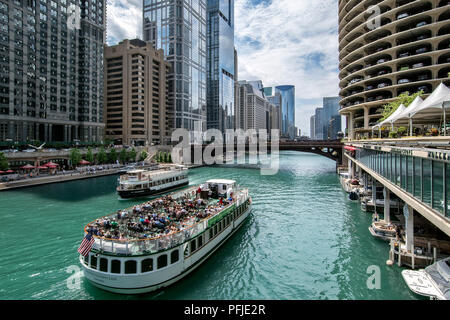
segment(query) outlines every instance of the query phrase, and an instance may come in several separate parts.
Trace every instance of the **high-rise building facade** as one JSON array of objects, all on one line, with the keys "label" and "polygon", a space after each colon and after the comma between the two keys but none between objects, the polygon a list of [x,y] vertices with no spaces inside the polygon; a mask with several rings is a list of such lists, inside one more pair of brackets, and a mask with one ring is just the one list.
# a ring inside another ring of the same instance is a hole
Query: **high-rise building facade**
[{"label": "high-rise building facade", "polygon": [[285,86],[279,86],[275,87],[275,92],[280,94],[282,98],[282,106],[281,110],[282,116],[282,120],[281,135],[290,139],[294,139],[295,135],[295,86],[287,85]]},{"label": "high-rise building facade", "polygon": [[235,80],[236,76],[235,61],[234,34],[234,0],[207,0],[207,129],[213,128],[217,129],[225,133],[226,129],[235,129],[235,108],[234,104],[235,94]]},{"label": "high-rise building facade", "polygon": [[[339,114],[339,110],[340,108],[339,104],[340,98],[338,97],[324,97],[323,100],[323,122],[324,126],[323,131],[323,135],[324,139],[328,139],[333,140],[337,139],[338,132],[341,131],[341,118]],[[332,119],[336,119],[333,123],[333,128],[330,132],[329,128],[329,124]]]},{"label": "high-rise building facade", "polygon": [[315,140],[324,140],[324,129],[323,131],[324,125],[323,112],[323,108],[317,108],[315,111]]},{"label": "high-rise building facade", "polygon": [[170,71],[171,65],[165,60],[163,50],[157,50],[153,48],[152,44],[138,39],[124,40],[117,45],[105,47],[105,98],[106,138],[128,145],[148,145],[152,143],[156,145],[162,144],[166,145],[170,143],[173,126],[173,107],[169,102],[167,91],[167,75]]},{"label": "high-rise building facade", "polygon": [[315,120],[315,115],[313,115],[312,117],[311,115],[310,122],[310,138],[313,140],[315,140],[315,124],[316,118]]},{"label": "high-rise building facade", "polygon": [[106,5],[104,0],[49,0],[45,1],[27,0],[1,0],[0,5],[0,140],[25,141],[36,140],[47,141],[71,141],[77,139],[84,141],[102,141],[104,127],[103,118],[103,54],[105,38]]},{"label": "high-rise building facade", "polygon": [[347,117],[348,134],[351,139],[370,134],[372,128],[382,117],[383,106],[393,101],[402,93],[408,92],[412,94],[423,90],[425,99],[441,82],[450,85],[448,74],[450,70],[450,18],[448,2],[443,0],[411,1],[404,0],[381,2],[369,0],[357,1],[340,0],[338,5],[339,15],[339,53],[341,114]]},{"label": "high-rise building facade", "polygon": [[150,41],[155,48],[163,50],[167,60],[173,65],[168,76],[169,82],[169,98],[175,109],[174,128],[185,128],[192,131],[196,128],[196,123],[201,122],[202,129],[206,129],[206,25],[207,16],[206,0],[182,1],[143,0],[143,35],[145,41]]}]

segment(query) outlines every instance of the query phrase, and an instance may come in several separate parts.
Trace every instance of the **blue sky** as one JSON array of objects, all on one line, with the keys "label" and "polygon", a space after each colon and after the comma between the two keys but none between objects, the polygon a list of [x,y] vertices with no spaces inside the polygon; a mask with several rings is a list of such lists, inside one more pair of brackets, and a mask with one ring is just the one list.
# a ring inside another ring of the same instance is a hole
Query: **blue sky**
[{"label": "blue sky", "polygon": [[[315,108],[322,106],[322,97],[337,96],[339,91],[338,64],[338,0],[235,0],[235,44],[239,57],[239,80],[262,80],[265,86],[286,85],[296,85],[296,125],[309,136],[309,119],[314,112]],[[109,44],[113,44],[125,38],[142,37],[142,0],[113,0],[108,2],[107,12],[108,16],[107,40]]]}]

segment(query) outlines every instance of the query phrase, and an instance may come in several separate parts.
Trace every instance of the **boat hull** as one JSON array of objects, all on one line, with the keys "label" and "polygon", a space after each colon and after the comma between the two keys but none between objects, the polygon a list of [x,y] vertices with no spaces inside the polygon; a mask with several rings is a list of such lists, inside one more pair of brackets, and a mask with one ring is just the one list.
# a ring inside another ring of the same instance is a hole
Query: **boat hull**
[{"label": "boat hull", "polygon": [[182,183],[174,185],[157,190],[153,190],[149,188],[140,189],[136,190],[117,190],[117,191],[119,195],[122,199],[131,199],[145,197],[156,195],[177,189],[181,187],[188,186],[189,182],[187,181]]},{"label": "boat hull", "polygon": [[[132,295],[150,293],[167,287],[175,283],[185,277],[197,268],[204,262],[240,229],[250,214],[252,208],[251,203],[246,211],[228,227],[229,230],[224,230],[221,236],[219,236],[210,243],[193,255],[187,259],[183,258],[172,270],[164,269],[160,271],[153,272],[148,275],[144,274],[130,275],[121,275],[105,274],[92,269],[84,264],[80,255],[80,260],[85,277],[95,286],[106,291],[121,294],[127,294]],[[178,246],[182,250],[184,245]]]}]

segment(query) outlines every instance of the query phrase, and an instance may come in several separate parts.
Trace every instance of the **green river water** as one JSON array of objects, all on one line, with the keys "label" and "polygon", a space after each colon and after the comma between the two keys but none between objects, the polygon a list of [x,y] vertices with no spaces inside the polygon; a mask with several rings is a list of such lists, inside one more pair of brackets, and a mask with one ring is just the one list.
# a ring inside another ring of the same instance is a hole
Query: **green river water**
[{"label": "green river water", "polygon": [[[72,275],[67,268],[79,269],[77,249],[82,239],[85,224],[107,214],[143,201],[120,201],[115,192],[117,176],[91,179],[4,192],[0,192],[0,299],[233,299],[309,300],[314,299],[418,299],[408,289],[401,276],[401,268],[386,266],[389,248],[387,243],[374,239],[368,231],[372,216],[361,211],[358,203],[350,202],[341,187],[335,171],[335,163],[319,156],[293,152],[282,152],[279,174],[272,176],[262,176],[259,170],[247,169],[205,167],[191,170],[189,174],[191,184],[198,184],[212,178],[236,179],[241,186],[249,187],[253,200],[253,211],[242,228],[209,259],[189,276],[172,286],[156,293],[139,296],[125,296],[108,293],[94,287],[82,276],[78,289],[67,285]],[[373,274],[366,271],[371,266],[379,266],[381,273],[381,289],[369,290],[366,280]]]}]

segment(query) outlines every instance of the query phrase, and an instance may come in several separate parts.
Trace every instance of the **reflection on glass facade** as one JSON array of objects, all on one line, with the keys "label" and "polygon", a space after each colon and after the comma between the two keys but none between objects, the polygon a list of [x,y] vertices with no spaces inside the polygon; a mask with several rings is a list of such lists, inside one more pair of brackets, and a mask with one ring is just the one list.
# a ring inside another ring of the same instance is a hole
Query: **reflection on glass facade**
[{"label": "reflection on glass facade", "polygon": [[450,186],[449,179],[450,162],[441,159],[416,157],[401,152],[387,152],[368,149],[361,149],[356,151],[356,159],[368,167],[400,187],[414,197],[436,211],[440,214],[450,219]]},{"label": "reflection on glass facade", "polygon": [[169,96],[170,102],[174,107],[176,128],[185,128],[189,130],[195,130],[194,122],[201,121],[204,129],[206,121],[206,0],[191,0],[182,2],[151,0],[144,0],[144,40],[152,42],[157,49],[163,49],[167,59],[173,66],[172,71],[168,74],[169,86]]},{"label": "reflection on glass facade", "polygon": [[288,86],[277,86],[274,91],[281,94],[282,100],[282,123],[281,134],[290,138],[293,139],[295,138],[295,86],[286,85]]},{"label": "reflection on glass facade", "polygon": [[234,129],[235,118],[234,97],[235,62],[234,49],[234,0],[207,0],[207,84],[207,128],[214,128],[224,132],[228,129]]}]

